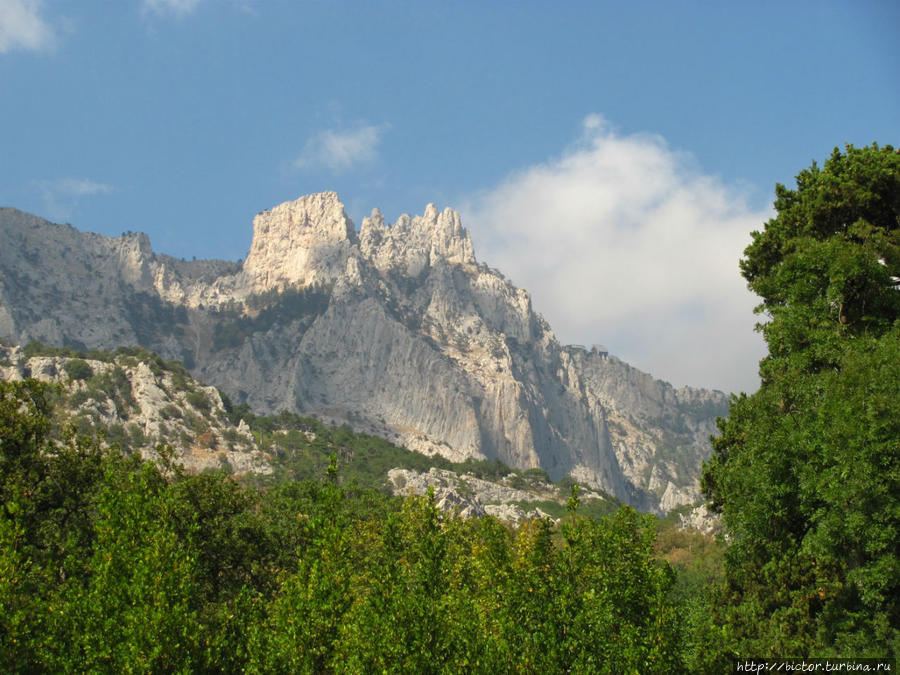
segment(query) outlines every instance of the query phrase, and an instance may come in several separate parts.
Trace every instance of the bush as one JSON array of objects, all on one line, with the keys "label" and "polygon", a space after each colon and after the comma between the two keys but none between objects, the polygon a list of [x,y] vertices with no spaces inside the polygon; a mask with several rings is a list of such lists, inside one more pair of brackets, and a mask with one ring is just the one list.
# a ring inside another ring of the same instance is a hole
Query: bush
[{"label": "bush", "polygon": [[527,469],[523,474],[523,477],[531,481],[549,484],[551,483],[549,475],[545,470],[538,468]]},{"label": "bush", "polygon": [[69,396],[68,405],[74,408],[79,407],[92,397],[88,389],[81,390],[75,391]]},{"label": "bush", "polygon": [[167,404],[160,409],[159,413],[162,418],[166,420],[176,419],[180,419],[183,415],[182,410],[177,406],[173,404]]},{"label": "bush", "polygon": [[92,377],[94,374],[93,368],[84,360],[79,358],[75,358],[68,361],[65,365],[66,372],[71,380],[86,380]]},{"label": "bush", "polygon": [[206,393],[202,391],[193,391],[187,393],[185,397],[186,400],[190,405],[204,413],[209,413],[211,409],[211,403]]}]

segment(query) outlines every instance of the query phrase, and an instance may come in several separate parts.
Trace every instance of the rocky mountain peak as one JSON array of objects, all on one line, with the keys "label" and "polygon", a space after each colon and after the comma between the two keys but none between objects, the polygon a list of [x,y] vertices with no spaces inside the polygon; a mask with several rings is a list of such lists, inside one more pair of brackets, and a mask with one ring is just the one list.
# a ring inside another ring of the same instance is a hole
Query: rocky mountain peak
[{"label": "rocky mountain peak", "polygon": [[152,278],[150,270],[150,263],[154,257],[149,238],[145,233],[124,233],[121,237],[109,239],[110,246],[117,256],[119,269],[122,278],[135,287],[142,288],[152,283]]},{"label": "rocky mountain peak", "polygon": [[258,214],[254,220],[253,240],[243,269],[249,292],[265,291],[272,288],[334,281],[347,274],[349,258],[355,255],[354,247],[358,245],[359,254],[381,271],[397,270],[410,277],[418,277],[422,270],[440,261],[452,264],[474,264],[476,260],[471,240],[457,212],[449,208],[439,211],[433,203],[428,204],[423,215],[412,217],[404,213],[393,226],[385,224],[383,214],[376,208],[363,222],[358,236],[336,192],[324,192],[299,198]]},{"label": "rocky mountain peak", "polygon": [[259,214],[254,219],[254,233],[249,253],[242,267],[254,292],[297,284],[303,286],[316,282],[330,281],[344,273],[350,250],[357,240],[354,226],[335,192],[325,192],[302,197],[292,202],[287,202]]},{"label": "rocky mountain peak", "polygon": [[460,215],[449,207],[439,212],[434,203],[428,203],[424,215],[412,217],[403,213],[394,225],[385,225],[382,214],[376,208],[370,217],[364,219],[360,231],[360,249],[363,256],[368,259],[381,271],[396,269],[411,277],[418,277],[422,270],[441,260],[451,264],[474,264],[476,260],[471,240],[466,229],[462,227]]}]

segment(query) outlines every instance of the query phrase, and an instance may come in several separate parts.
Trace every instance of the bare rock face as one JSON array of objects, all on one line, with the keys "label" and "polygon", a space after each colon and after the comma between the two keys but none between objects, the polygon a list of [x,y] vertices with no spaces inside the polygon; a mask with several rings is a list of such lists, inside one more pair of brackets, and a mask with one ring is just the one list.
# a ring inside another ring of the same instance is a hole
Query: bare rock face
[{"label": "bare rock face", "polygon": [[270,210],[260,213],[254,220],[254,232],[250,251],[244,263],[243,271],[253,292],[258,292],[295,285],[306,286],[311,284],[332,281],[346,271],[346,261],[357,238],[352,222],[346,215],[336,193],[325,192],[282,204]]},{"label": "bare rock face", "polygon": [[723,532],[723,526],[721,514],[711,513],[705,503],[693,508],[686,514],[680,514],[679,519],[679,525],[681,529],[695,530],[707,535],[717,535]]},{"label": "bare rock face", "polygon": [[385,226],[381,212],[375,209],[370,217],[363,220],[359,238],[361,255],[372,263],[376,269],[382,272],[398,270],[407,277],[417,278],[423,270],[441,260],[451,264],[475,264],[474,250],[467,232],[462,226],[459,214],[448,208],[439,213],[434,204],[428,204],[424,216],[411,217],[403,214],[394,226]]},{"label": "bare rock face", "polygon": [[673,388],[603,352],[560,345],[544,320],[533,311],[529,295],[477,260],[458,213],[429,204],[422,216],[403,216],[390,226],[376,209],[357,233],[335,193],[328,192],[288,202],[256,216],[249,255],[241,266],[221,261],[182,261],[153,253],[143,234],[110,239],[61,227],[11,209],[0,210],[0,234],[12,245],[0,247],[0,336],[22,343],[32,339],[92,348],[136,343],[183,362],[195,375],[263,413],[287,409],[374,433],[426,454],[438,453],[456,461],[467,458],[496,459],[519,468],[542,468],[554,479],[569,475],[643,509],[662,511],[697,500],[699,467],[709,453],[715,418],[727,412],[727,398],[720,392]]}]

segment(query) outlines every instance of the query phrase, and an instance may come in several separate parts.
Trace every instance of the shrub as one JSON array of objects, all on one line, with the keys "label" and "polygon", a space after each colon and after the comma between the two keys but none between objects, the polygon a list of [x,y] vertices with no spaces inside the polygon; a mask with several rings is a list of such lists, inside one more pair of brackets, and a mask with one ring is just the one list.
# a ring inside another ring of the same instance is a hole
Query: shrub
[{"label": "shrub", "polygon": [[179,419],[183,417],[182,411],[179,407],[173,404],[167,404],[161,408],[159,412],[161,417],[166,420]]},{"label": "shrub", "polygon": [[193,391],[186,394],[185,398],[190,405],[204,413],[209,413],[211,409],[211,403],[206,393],[202,391]]},{"label": "shrub", "polygon": [[86,380],[92,377],[94,373],[93,368],[84,359],[76,358],[68,361],[65,365],[66,372],[71,380]]}]

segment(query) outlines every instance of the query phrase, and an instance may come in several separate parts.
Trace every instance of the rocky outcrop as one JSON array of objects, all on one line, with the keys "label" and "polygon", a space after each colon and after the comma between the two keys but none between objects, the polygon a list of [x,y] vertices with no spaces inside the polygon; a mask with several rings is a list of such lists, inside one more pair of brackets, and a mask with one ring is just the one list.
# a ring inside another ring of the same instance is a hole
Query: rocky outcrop
[{"label": "rocky outcrop", "polygon": [[218,261],[181,261],[153,253],[143,234],[110,239],[58,226],[10,209],[0,211],[0,233],[15,245],[0,249],[0,335],[22,343],[32,339],[91,348],[136,343],[183,362],[199,377],[263,413],[291,410],[378,434],[416,450],[453,459],[498,459],[515,467],[545,469],[554,480],[569,475],[643,509],[665,510],[697,500],[697,478],[716,416],[726,413],[728,399],[720,392],[674,388],[600,351],[560,345],[544,320],[533,311],[529,295],[477,260],[457,212],[428,205],[423,216],[403,216],[390,226],[376,209],[357,232],[335,193],[324,193],[289,202],[257,215],[249,254],[242,265]]},{"label": "rocky outcrop", "polygon": [[353,224],[346,215],[337,195],[333,192],[325,192],[282,204],[255,217],[251,248],[243,266],[243,272],[247,279],[249,292],[259,292],[296,285],[304,286],[332,281],[346,271],[346,262],[357,239]]},{"label": "rocky outcrop", "polygon": [[682,529],[694,530],[706,535],[718,535],[724,532],[721,514],[713,513],[708,509],[706,504],[701,504],[691,509],[688,513],[679,515],[679,527]]},{"label": "rocky outcrop", "polygon": [[[432,468],[426,473],[402,469],[393,469],[388,472],[388,478],[393,494],[399,496],[432,494],[435,505],[440,510],[463,518],[492,516],[516,526],[527,520],[546,518],[557,520],[537,507],[527,508],[529,502],[557,502],[560,498],[558,489],[548,485],[538,486],[532,485],[527,489],[513,487],[503,482],[484,480],[469,474],[461,476],[451,471]],[[600,495],[589,493],[582,498],[603,499]]]},{"label": "rocky outcrop", "polygon": [[474,250],[467,231],[462,227],[459,214],[448,207],[439,213],[434,204],[428,204],[424,216],[411,217],[404,214],[393,226],[385,225],[382,214],[376,209],[362,221],[359,238],[361,255],[382,272],[398,271],[404,276],[415,279],[427,268],[442,260],[450,264],[475,264]]},{"label": "rocky outcrop", "polygon": [[101,360],[51,356],[26,356],[21,347],[0,347],[0,380],[17,381],[30,377],[40,381],[59,384],[62,390],[54,409],[57,428],[71,423],[81,432],[104,430],[106,443],[116,442],[127,451],[140,453],[145,459],[158,459],[157,445],[170,445],[175,451],[175,460],[190,471],[225,468],[236,473],[270,474],[273,470],[268,458],[258,448],[247,426],[236,427],[227,419],[221,398],[215,387],[201,385],[174,372],[128,355],[122,355]]}]

